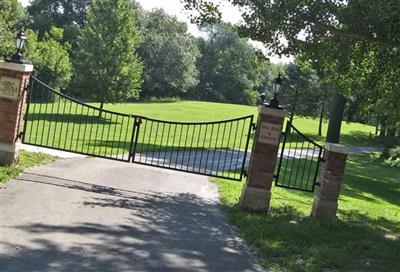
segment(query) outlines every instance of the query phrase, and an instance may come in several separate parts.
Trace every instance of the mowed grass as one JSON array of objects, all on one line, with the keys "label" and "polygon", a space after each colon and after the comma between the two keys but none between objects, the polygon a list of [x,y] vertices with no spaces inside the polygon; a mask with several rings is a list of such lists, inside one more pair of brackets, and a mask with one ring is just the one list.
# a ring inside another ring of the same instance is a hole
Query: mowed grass
[{"label": "mowed grass", "polygon": [[238,206],[243,184],[220,179],[216,180],[219,188],[222,203],[231,221],[238,229],[241,236],[256,253],[260,257],[262,265],[270,271],[400,271],[400,173],[397,169],[386,166],[378,155],[352,155],[348,161],[345,178],[339,202],[338,220],[330,221],[313,220],[309,217],[313,201],[313,194],[275,187],[272,191],[271,209],[268,214],[255,214],[240,210]]},{"label": "mowed grass", "polygon": [[[221,103],[194,101],[178,101],[174,102],[167,102],[161,103],[157,102],[120,104],[107,104],[106,109],[119,112],[142,115],[148,117],[164,120],[185,121],[215,121],[240,117],[250,115],[255,115],[255,121],[258,114],[258,107],[251,106]],[[362,146],[374,144],[375,126],[357,123],[342,122],[341,137],[342,144],[349,145]],[[304,134],[315,140],[319,143],[324,143],[328,126],[328,122],[325,118],[323,124],[322,137],[317,136],[319,124],[319,120],[315,118],[295,117],[293,125],[297,128]]]},{"label": "mowed grass", "polygon": [[[28,123],[25,133],[25,141],[29,143],[87,154],[97,155],[128,160],[129,151],[134,148],[131,144],[131,140],[138,134],[136,152],[162,151],[170,149],[187,148],[241,150],[246,148],[247,137],[250,125],[250,119],[234,123],[227,123],[211,126],[190,126],[146,121],[142,122],[139,133],[134,132],[135,118],[105,112],[99,117],[98,103],[88,104],[95,108],[87,107],[57,96],[54,103],[32,103],[29,108]],[[226,120],[251,115],[256,117],[252,120],[256,123],[257,107],[219,103],[192,101],[178,101],[174,102],[107,104],[104,109],[120,113],[176,122],[205,122]],[[368,145],[373,143],[373,137],[374,127],[355,123],[347,124],[343,122],[343,143],[353,145]],[[318,120],[307,118],[296,118],[294,124],[302,133],[323,145],[325,138],[316,136],[318,128]],[[324,122],[324,134],[328,126]],[[251,148],[252,136],[249,143]]]},{"label": "mowed grass", "polygon": [[17,166],[10,167],[0,166],[0,186],[8,181],[13,178],[17,176],[24,170],[27,168],[33,167],[39,165],[48,163],[54,160],[56,158],[55,157],[40,153],[30,153],[25,151],[21,151],[20,154],[20,160]]}]

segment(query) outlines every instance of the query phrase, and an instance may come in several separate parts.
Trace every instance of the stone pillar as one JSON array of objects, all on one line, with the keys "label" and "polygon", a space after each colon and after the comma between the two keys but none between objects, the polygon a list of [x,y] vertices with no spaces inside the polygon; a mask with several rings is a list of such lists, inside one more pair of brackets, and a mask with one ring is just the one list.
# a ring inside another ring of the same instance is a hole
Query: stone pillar
[{"label": "stone pillar", "polygon": [[346,165],[347,157],[349,153],[348,149],[344,146],[339,144],[327,143],[325,146],[324,157],[324,161],[321,168],[319,179],[320,185],[315,197],[311,215],[315,218],[323,218],[330,219],[335,218],[338,205],[338,200],[340,192]]},{"label": "stone pillar", "polygon": [[0,166],[7,166],[16,164],[18,161],[18,152],[16,144],[19,137],[20,128],[23,118],[23,112],[27,87],[29,83],[30,74],[33,70],[33,65],[29,64],[20,64],[5,62],[0,62]]},{"label": "stone pillar", "polygon": [[268,211],[271,197],[271,189],[279,150],[279,146],[285,114],[284,109],[276,109],[261,105],[259,108],[259,112],[254,143],[250,160],[248,177],[242,193],[240,204],[241,208],[253,211]]}]

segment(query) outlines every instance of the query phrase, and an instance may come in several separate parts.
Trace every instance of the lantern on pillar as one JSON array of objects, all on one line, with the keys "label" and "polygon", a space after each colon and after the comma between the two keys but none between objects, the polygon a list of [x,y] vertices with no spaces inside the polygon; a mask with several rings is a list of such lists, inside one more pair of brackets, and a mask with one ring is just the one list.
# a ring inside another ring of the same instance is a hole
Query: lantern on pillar
[{"label": "lantern on pillar", "polygon": [[279,73],[277,78],[275,78],[272,84],[272,87],[273,97],[270,102],[269,107],[274,108],[281,108],[279,104],[278,96],[281,91],[282,87],[282,81],[281,74]]},{"label": "lantern on pillar", "polygon": [[16,46],[17,50],[16,53],[13,54],[10,60],[7,60],[10,62],[22,64],[26,63],[25,62],[23,59],[22,51],[26,42],[27,38],[23,30],[22,30],[17,34],[16,39]]}]

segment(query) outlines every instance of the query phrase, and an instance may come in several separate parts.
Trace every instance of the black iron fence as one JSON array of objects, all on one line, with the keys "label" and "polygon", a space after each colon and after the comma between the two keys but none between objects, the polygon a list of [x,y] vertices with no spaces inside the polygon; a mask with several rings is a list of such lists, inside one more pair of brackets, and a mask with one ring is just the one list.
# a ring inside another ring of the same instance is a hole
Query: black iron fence
[{"label": "black iron fence", "polygon": [[134,124],[134,120],[130,115],[118,113],[106,110],[101,110],[96,107],[82,103],[74,99],[62,94],[51,88],[36,78],[32,77],[28,94],[23,137],[23,143],[49,148],[77,153],[86,155],[124,161],[129,161],[132,142],[132,135]]},{"label": "black iron fence", "polygon": [[319,168],[323,153],[323,147],[312,140],[300,132],[289,120],[286,125],[286,129],[282,137],[282,143],[278,167],[277,168],[277,172],[275,176],[275,185],[279,187],[283,187],[302,191],[313,192],[317,183]]},{"label": "black iron fence", "polygon": [[32,77],[28,94],[22,143],[98,157],[136,163],[235,180],[241,180],[246,166],[248,148],[252,132],[253,116],[214,122],[178,122],[157,120],[141,116],[125,114],[100,109],[62,94],[51,88],[36,78]]},{"label": "black iron fence", "polygon": [[213,122],[179,122],[165,121],[142,117],[137,117],[134,146],[132,154],[133,162],[143,164],[212,176],[240,180],[242,179],[243,173],[247,158],[247,154],[253,121],[253,115],[235,119]]}]

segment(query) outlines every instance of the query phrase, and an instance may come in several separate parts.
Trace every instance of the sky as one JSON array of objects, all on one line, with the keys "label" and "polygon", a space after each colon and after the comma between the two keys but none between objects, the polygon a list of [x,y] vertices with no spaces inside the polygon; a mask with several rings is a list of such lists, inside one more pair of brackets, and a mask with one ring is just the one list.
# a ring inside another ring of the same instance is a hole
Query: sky
[{"label": "sky", "polygon": [[[188,18],[188,13],[184,9],[183,5],[180,0],[135,0],[139,2],[144,9],[149,10],[156,8],[160,8],[164,9],[167,13],[173,16],[177,17],[178,20],[186,22],[188,25],[188,31],[193,35],[197,37],[200,36],[204,36],[204,34],[198,29],[196,25],[190,23],[190,21]],[[235,7],[225,2],[226,3],[221,2],[222,20],[232,23],[238,23],[241,19],[241,15],[239,10]],[[271,62],[276,63],[287,63],[293,60],[289,58],[284,57],[280,58],[277,56],[269,56]],[[24,6],[28,5],[30,1],[28,0],[19,0]],[[262,45],[258,43],[251,43],[255,46],[262,49]],[[217,3],[219,3],[222,1],[216,0],[212,0]]]}]

